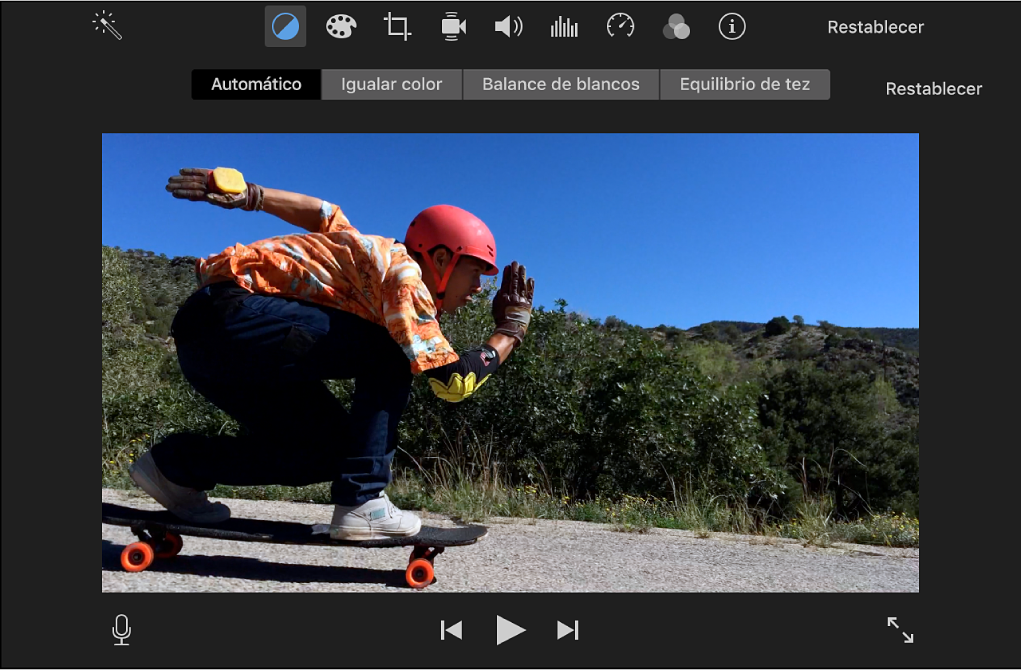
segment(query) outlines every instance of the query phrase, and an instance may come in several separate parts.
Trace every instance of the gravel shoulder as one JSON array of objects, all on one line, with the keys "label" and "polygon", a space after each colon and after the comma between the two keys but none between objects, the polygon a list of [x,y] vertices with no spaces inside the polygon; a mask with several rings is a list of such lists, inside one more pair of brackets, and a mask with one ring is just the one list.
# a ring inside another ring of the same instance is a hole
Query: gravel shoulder
[{"label": "gravel shoulder", "polygon": [[[607,525],[581,522],[498,518],[488,519],[489,534],[476,545],[450,548],[436,560],[437,581],[425,592],[919,592],[919,550],[868,546],[838,543],[829,548],[803,547],[798,541],[716,533],[702,540],[689,531],[653,529],[646,533],[619,533]],[[102,525],[102,592],[371,592],[380,591],[413,592],[405,587],[404,572],[409,552],[407,548],[365,549],[346,547],[307,547],[184,537],[184,551],[175,559],[157,562],[143,573],[127,573],[119,566],[121,548],[135,539],[129,528]],[[333,506],[288,502],[219,499],[230,506],[234,516],[311,523],[329,523]],[[140,492],[102,489],[102,501],[158,510],[160,506]],[[430,526],[456,526],[454,522],[440,515],[424,514]]]}]

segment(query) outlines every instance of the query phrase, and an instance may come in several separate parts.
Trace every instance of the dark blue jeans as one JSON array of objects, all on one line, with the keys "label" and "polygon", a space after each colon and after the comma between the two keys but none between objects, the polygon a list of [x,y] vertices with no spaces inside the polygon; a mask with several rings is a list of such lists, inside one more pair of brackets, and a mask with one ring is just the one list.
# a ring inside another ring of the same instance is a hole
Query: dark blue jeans
[{"label": "dark blue jeans", "polygon": [[[384,328],[349,313],[293,299],[249,294],[231,283],[219,283],[199,290],[180,308],[172,327],[184,377],[207,399],[239,422],[244,430],[239,437],[176,433],[153,447],[153,458],[161,471],[172,483],[207,491],[217,485],[305,485],[331,480],[334,504],[357,505],[376,497],[390,483],[390,467],[396,446],[398,421],[409,400],[412,377],[409,360]],[[355,391],[349,413],[322,382],[327,379],[355,379]]]}]

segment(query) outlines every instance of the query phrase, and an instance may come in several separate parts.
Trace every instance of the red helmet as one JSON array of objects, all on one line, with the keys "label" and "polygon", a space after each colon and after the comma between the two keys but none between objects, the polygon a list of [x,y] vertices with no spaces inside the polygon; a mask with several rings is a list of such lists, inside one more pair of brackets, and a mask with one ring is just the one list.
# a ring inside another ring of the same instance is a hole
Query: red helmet
[{"label": "red helmet", "polygon": [[[493,234],[483,222],[468,211],[449,205],[437,205],[428,208],[419,213],[410,224],[405,239],[405,246],[410,251],[419,252],[432,273],[437,285],[437,307],[441,307],[446,285],[460,256],[470,256],[486,262],[490,267],[482,274],[489,275],[499,274],[496,264],[496,244]],[[442,244],[454,253],[442,279],[437,271],[430,255],[431,251]]]}]

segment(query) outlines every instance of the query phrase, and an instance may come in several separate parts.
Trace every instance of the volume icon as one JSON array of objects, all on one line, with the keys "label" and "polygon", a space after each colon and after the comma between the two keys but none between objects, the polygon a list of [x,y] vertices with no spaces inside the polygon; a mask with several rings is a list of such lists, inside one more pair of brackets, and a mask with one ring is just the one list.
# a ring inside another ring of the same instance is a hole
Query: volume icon
[{"label": "volume icon", "polygon": [[501,32],[508,37],[521,35],[523,30],[523,20],[519,17],[514,17],[508,16],[501,20],[495,22],[495,32]]}]

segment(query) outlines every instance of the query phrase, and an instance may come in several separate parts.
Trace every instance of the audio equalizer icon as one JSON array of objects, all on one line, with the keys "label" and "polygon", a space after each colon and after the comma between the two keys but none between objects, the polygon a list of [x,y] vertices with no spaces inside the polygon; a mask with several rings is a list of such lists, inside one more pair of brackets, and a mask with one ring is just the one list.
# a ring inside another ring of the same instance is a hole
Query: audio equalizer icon
[{"label": "audio equalizer icon", "polygon": [[560,37],[578,37],[578,23],[573,21],[573,24],[569,18],[564,20],[562,16],[557,19],[559,20],[551,25],[551,37],[559,38]]}]

